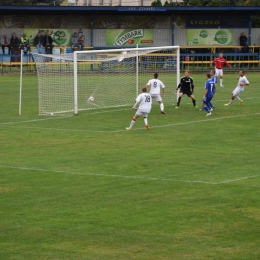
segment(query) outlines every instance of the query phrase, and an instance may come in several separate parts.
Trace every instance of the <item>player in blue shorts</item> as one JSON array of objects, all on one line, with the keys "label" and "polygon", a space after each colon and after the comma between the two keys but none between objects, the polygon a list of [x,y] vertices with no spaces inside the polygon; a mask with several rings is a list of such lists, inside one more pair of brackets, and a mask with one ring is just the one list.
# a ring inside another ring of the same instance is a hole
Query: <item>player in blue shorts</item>
[{"label": "player in blue shorts", "polygon": [[206,77],[205,89],[203,99],[203,106],[202,110],[205,110],[207,113],[206,117],[211,115],[211,112],[208,106],[214,94],[214,83],[211,78],[211,75],[209,74],[207,74]]},{"label": "player in blue shorts", "polygon": [[[218,78],[219,77],[215,76],[215,69],[211,69],[213,70],[210,70],[211,79],[214,83],[213,97],[211,98],[213,98],[216,91],[216,89]],[[208,104],[209,110],[212,112],[215,107],[214,106],[211,102],[211,99],[210,102]]]}]

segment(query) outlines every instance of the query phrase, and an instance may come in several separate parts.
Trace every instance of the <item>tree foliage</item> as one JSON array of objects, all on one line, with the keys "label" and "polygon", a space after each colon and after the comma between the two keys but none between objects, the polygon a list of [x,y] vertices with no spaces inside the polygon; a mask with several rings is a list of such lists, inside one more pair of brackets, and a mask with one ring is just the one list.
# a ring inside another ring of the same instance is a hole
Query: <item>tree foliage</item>
[{"label": "tree foliage", "polygon": [[152,2],[151,6],[162,6],[162,4],[161,0],[156,0]]}]

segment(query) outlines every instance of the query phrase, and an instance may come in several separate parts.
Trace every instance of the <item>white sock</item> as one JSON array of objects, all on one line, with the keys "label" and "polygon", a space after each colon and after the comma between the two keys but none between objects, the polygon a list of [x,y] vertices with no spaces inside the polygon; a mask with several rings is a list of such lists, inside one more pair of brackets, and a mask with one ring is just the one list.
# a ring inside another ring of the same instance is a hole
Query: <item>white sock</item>
[{"label": "white sock", "polygon": [[220,79],[220,86],[222,86],[223,79]]},{"label": "white sock", "polygon": [[229,105],[233,103],[231,102],[235,101],[231,99],[229,103],[228,102]]},{"label": "white sock", "polygon": [[135,123],[135,121],[133,119],[130,123],[130,128],[132,128]]},{"label": "white sock", "polygon": [[236,96],[236,97],[240,102],[241,100],[239,96]]},{"label": "white sock", "polygon": [[164,111],[164,104],[162,103],[161,102],[160,107],[161,111]]},{"label": "white sock", "polygon": [[148,122],[147,118],[144,118],[144,122],[146,126],[148,123]]}]

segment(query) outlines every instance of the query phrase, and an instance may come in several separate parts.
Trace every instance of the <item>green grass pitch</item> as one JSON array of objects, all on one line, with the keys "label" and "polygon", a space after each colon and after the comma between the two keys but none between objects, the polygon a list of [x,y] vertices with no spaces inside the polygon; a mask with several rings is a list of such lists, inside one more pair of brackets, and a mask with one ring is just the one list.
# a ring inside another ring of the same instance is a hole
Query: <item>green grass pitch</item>
[{"label": "green grass pitch", "polygon": [[[22,115],[18,117],[19,75],[1,76],[0,93],[0,231],[0,259],[17,259],[36,260],[46,259],[135,260],[181,260],[186,259],[199,260],[210,259],[255,260],[260,259],[260,169],[260,90],[258,73],[247,73],[250,84],[240,96],[245,102],[240,106],[236,100],[229,108],[222,106],[229,101],[232,91],[236,86],[238,73],[224,74],[224,88],[218,88],[213,101],[216,108],[210,117],[192,105],[191,100],[185,96],[182,100],[180,108],[176,110],[174,105],[165,107],[166,115],[160,114],[159,105],[153,102],[153,107],[148,119],[151,130],[147,131],[140,117],[131,131],[126,131],[134,112],[130,107],[111,108],[80,112],[77,116],[64,117],[56,116],[38,116],[37,79],[35,75],[24,75]],[[191,74],[195,82],[195,96],[199,107],[202,101],[205,74]]]}]

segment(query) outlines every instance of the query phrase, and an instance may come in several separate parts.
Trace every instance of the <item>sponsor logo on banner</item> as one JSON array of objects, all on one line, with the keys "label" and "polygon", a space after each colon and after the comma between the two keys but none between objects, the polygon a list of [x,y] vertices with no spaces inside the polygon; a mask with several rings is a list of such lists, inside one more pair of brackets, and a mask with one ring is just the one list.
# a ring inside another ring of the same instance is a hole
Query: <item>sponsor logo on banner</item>
[{"label": "sponsor logo on banner", "polygon": [[6,28],[12,28],[14,27],[19,28],[30,27],[34,27],[34,23],[32,18],[24,16],[12,16],[14,17],[9,17],[2,20]]},{"label": "sponsor logo on banner", "polygon": [[233,29],[202,29],[204,30],[198,29],[188,29],[187,32],[187,45],[233,45]]},{"label": "sponsor logo on banner", "polygon": [[100,24],[101,23],[103,28],[115,27],[113,28],[117,29],[120,29],[122,25],[127,26],[125,27],[129,26],[129,20],[123,17],[113,17],[109,18],[105,18],[100,20]]},{"label": "sponsor logo on banner", "polygon": [[132,45],[149,46],[153,45],[154,40],[153,39],[153,33],[154,33],[153,29],[139,29],[133,30],[127,29],[123,30],[110,29],[106,30],[106,45],[111,46],[115,45],[119,46],[126,45],[130,46]]}]

